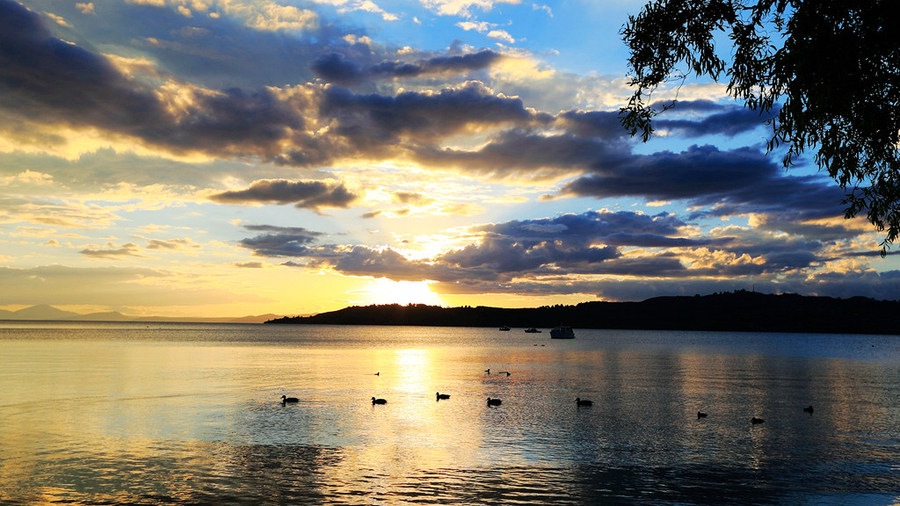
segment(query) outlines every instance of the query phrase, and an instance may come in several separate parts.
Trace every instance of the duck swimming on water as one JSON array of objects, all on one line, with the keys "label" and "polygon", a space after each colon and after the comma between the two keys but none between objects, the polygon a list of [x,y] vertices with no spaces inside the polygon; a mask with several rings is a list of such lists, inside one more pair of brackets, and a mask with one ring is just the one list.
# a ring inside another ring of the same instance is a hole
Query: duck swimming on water
[{"label": "duck swimming on water", "polygon": [[585,406],[585,407],[594,405],[593,404],[593,402],[585,399],[583,400],[580,398],[576,398],[575,401],[577,406],[580,407]]},{"label": "duck swimming on water", "polygon": [[382,404],[382,405],[387,403],[386,399],[373,397],[371,398],[373,406],[374,405],[377,404]]},{"label": "duck swimming on water", "polygon": [[442,394],[438,392],[436,392],[436,400],[446,400],[450,398],[450,394]]},{"label": "duck swimming on water", "polygon": [[502,404],[502,400],[500,399],[495,399],[488,397],[487,400],[487,405],[490,406],[498,406]]},{"label": "duck swimming on water", "polygon": [[282,395],[281,400],[282,400],[282,404],[291,403],[298,403],[299,399],[295,397],[287,397],[284,395]]}]

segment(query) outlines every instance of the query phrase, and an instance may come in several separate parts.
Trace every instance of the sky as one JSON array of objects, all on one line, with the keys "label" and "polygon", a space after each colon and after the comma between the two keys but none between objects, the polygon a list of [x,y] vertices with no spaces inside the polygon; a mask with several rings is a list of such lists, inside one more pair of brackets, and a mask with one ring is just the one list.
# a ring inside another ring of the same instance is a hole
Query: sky
[{"label": "sky", "polygon": [[729,99],[723,84],[694,79],[656,92],[654,98],[678,103],[655,119],[656,135],[647,143],[627,135],[617,115],[629,97],[627,51],[619,33],[628,16],[638,13],[644,0],[289,0],[0,0],[0,309],[13,310],[44,303],[75,312],[117,311],[133,316],[237,316],[268,313],[296,315],[376,303],[525,307],[598,300],[621,301],[737,290],[896,300],[900,285],[897,256],[879,256],[881,235],[863,219],[844,219],[842,190],[807,159],[785,170],[779,152],[767,152],[768,118]]}]

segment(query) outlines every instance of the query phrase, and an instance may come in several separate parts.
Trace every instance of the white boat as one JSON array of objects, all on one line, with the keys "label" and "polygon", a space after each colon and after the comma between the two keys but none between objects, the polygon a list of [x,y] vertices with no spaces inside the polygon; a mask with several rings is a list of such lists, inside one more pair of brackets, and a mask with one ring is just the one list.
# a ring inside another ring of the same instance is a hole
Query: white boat
[{"label": "white boat", "polygon": [[550,335],[552,339],[574,339],[575,337],[574,330],[569,326],[565,326],[561,325],[550,330]]},{"label": "white boat", "polygon": [[504,326],[500,326],[499,329],[501,331],[509,331],[512,329],[508,326],[502,325]]}]

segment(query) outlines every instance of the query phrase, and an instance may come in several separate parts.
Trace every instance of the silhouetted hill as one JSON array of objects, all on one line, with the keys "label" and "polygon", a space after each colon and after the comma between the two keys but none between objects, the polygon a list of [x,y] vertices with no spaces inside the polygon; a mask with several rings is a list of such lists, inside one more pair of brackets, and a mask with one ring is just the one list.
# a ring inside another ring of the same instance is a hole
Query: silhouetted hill
[{"label": "silhouetted hill", "polygon": [[265,323],[368,325],[473,326],[488,327],[501,326],[550,328],[562,323],[578,328],[638,329],[657,330],[694,330],[900,334],[900,301],[882,301],[861,297],[845,299],[805,296],[790,294],[774,295],[739,291],[701,296],[658,297],[639,302],[586,302],[571,306],[563,305],[516,309],[485,307],[466,307],[445,308],[420,304],[356,306],[306,317],[286,317],[269,321]]}]

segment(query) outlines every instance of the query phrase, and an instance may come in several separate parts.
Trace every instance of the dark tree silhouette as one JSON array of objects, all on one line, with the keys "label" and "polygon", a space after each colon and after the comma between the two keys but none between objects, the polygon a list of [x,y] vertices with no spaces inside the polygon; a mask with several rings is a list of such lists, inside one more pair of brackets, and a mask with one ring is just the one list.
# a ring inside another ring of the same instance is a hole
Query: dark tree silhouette
[{"label": "dark tree silhouette", "polygon": [[[775,112],[768,149],[783,145],[787,151],[782,163],[788,168],[803,151],[814,151],[816,164],[830,174],[847,194],[843,202],[848,219],[863,211],[879,231],[885,231],[881,252],[900,235],[900,175],[898,169],[898,135],[900,120],[900,33],[891,14],[897,2],[880,0],[655,0],[646,5],[637,16],[630,16],[621,33],[631,52],[629,63],[635,90],[627,106],[621,109],[621,120],[633,135],[640,134],[645,141],[652,135],[651,118],[675,102],[659,105],[651,103],[652,91],[662,84],[681,81],[693,75],[728,81],[728,92],[754,110]],[[723,57],[723,50],[715,45],[727,37],[731,43],[730,57]]]}]

